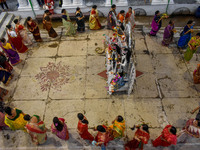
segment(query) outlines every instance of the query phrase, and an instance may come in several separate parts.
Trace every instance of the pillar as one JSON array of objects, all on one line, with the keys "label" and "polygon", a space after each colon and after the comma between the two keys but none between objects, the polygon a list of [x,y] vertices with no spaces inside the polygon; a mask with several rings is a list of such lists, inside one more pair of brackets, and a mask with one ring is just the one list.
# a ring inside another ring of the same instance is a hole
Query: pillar
[{"label": "pillar", "polygon": [[[37,0],[31,0],[34,10],[39,10],[40,8],[39,4],[38,4]],[[29,4],[30,6],[30,3]]]},{"label": "pillar", "polygon": [[18,0],[18,4],[19,4],[18,10],[23,10],[27,8],[28,6],[28,1],[26,0]]},{"label": "pillar", "polygon": [[[152,0],[152,4],[151,2],[152,5],[157,5],[168,4],[168,1],[169,0]],[[169,4],[174,4],[174,1],[172,0],[170,0],[170,3]]]},{"label": "pillar", "polygon": [[63,0],[62,8],[63,7],[70,7],[72,5],[71,0]]},{"label": "pillar", "polygon": [[111,0],[106,0],[105,6],[111,6]]},{"label": "pillar", "polygon": [[116,4],[118,6],[128,6],[128,1],[126,0],[118,0]]},{"label": "pillar", "polygon": [[82,6],[83,4],[83,0],[73,0],[73,5],[76,6]]},{"label": "pillar", "polygon": [[196,3],[200,3],[200,0],[196,0]]}]

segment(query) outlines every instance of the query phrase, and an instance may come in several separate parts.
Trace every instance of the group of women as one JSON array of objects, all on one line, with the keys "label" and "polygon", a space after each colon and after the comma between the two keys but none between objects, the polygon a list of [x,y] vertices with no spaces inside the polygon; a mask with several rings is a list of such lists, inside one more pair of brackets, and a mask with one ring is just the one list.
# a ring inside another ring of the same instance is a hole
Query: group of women
[{"label": "group of women", "polygon": [[[67,140],[70,138],[68,128],[64,118],[60,118],[56,117],[53,118],[52,123],[49,130],[45,125],[45,124],[38,115],[31,116],[16,108],[4,107],[4,112],[0,112],[0,125],[1,129],[9,128],[12,130],[22,130],[30,135],[33,143],[37,145],[45,143],[47,139],[47,132],[51,131],[54,134],[59,138],[63,140]],[[96,127],[90,128],[97,132],[95,138],[88,130],[88,126],[89,122],[85,116],[81,113],[78,113],[77,116],[78,120],[77,131],[81,138],[89,141],[92,145],[101,146],[102,150],[106,148],[106,147],[111,140],[118,139],[125,137],[125,122],[124,118],[120,115],[115,118],[110,126],[103,125],[99,125]],[[200,110],[195,119],[189,119],[184,127],[177,136],[177,131],[175,127],[171,125],[167,125],[163,130],[160,136],[153,140],[152,141],[152,146],[156,147],[160,146],[167,147],[171,145],[175,145],[179,142],[185,142],[189,135],[194,137],[199,138],[200,118]],[[149,128],[147,124],[140,124],[142,125],[133,126],[132,130],[137,129],[134,136],[132,140],[128,141],[124,146],[125,150],[133,150],[138,149],[142,150],[144,145],[148,143],[150,136]],[[200,106],[195,109],[191,112],[193,113],[200,108]]]}]

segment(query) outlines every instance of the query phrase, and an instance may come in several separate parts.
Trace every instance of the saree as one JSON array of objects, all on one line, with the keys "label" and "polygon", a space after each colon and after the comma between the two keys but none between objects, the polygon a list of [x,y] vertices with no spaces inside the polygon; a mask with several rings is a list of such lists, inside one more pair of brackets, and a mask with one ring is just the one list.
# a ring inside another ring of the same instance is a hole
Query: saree
[{"label": "saree", "polygon": [[75,28],[70,19],[68,13],[66,15],[62,15],[62,19],[63,25],[66,29],[66,31],[65,35],[69,36],[77,34],[76,33],[76,32]]},{"label": "saree", "polygon": [[96,30],[101,29],[101,25],[99,21],[98,11],[96,10],[92,10],[90,13],[89,22],[89,26],[91,30]]},{"label": "saree", "polygon": [[92,141],[94,140],[94,138],[88,131],[88,124],[84,124],[79,120],[77,128],[79,132],[79,136],[80,135],[82,139]]},{"label": "saree", "polygon": [[51,128],[52,133],[55,133],[57,137],[64,140],[68,140],[69,139],[69,135],[68,131],[67,126],[65,123],[65,119],[61,118],[57,118],[63,123],[64,127],[63,125],[63,130],[61,131],[59,131],[55,128],[54,123],[52,123]]},{"label": "saree", "polygon": [[0,67],[0,81],[4,83],[4,85],[8,85],[10,81],[12,78],[12,77],[11,73],[4,69]]},{"label": "saree", "polygon": [[13,46],[9,43],[6,43],[5,47],[4,45],[3,47],[2,43],[0,43],[0,46],[6,54],[7,56],[8,58],[9,56],[9,59],[12,65],[16,65],[20,63],[21,61],[17,52]]},{"label": "saree", "polygon": [[77,27],[77,31],[82,32],[86,31],[85,30],[85,23],[84,19],[79,19],[81,20],[77,19],[83,17],[83,16],[82,12],[77,12],[76,15],[76,22],[78,26]]},{"label": "saree", "polygon": [[181,48],[186,48],[188,45],[189,40],[190,42],[191,36],[191,29],[193,29],[193,26],[190,27],[190,29],[187,25],[183,28],[185,29],[181,32],[180,37],[178,43],[178,47]]},{"label": "saree", "polygon": [[25,130],[25,128],[24,128],[27,123],[28,122],[24,120],[24,115],[21,110],[15,108],[16,114],[15,118],[11,119],[9,119],[6,115],[5,117],[5,121],[4,121],[7,126],[12,130]]},{"label": "saree", "polygon": [[7,95],[8,94],[8,90],[4,89],[5,88],[0,87],[0,100],[3,101],[3,97]]},{"label": "saree", "polygon": [[35,41],[40,42],[42,41],[40,34],[40,31],[38,26],[33,20],[30,25],[27,21],[27,26],[28,30],[32,33],[35,40]]},{"label": "saree", "polygon": [[177,139],[176,135],[173,135],[173,134],[169,132],[169,128],[173,127],[171,125],[167,125],[163,130],[161,135],[156,139],[152,142],[152,143],[154,147],[161,146],[167,147],[173,144],[174,145],[176,145],[177,141]]},{"label": "saree", "polygon": [[194,84],[200,84],[200,64],[198,64],[197,67],[198,68],[194,70],[193,74],[193,78]]},{"label": "saree", "polygon": [[[142,141],[139,141],[134,138],[126,144],[125,145],[125,150],[136,150],[138,148],[139,150],[143,150],[144,143],[145,144],[147,144],[150,137],[149,133],[146,132],[140,129],[137,129],[136,133],[135,131],[135,136],[140,137],[144,137],[139,139]],[[146,140],[143,139],[145,138]]]},{"label": "saree", "polygon": [[115,120],[113,124],[114,125],[112,125],[108,127],[112,129],[112,133],[115,139],[116,138],[122,138],[124,136],[125,126],[125,121],[124,120],[121,122],[119,122]]},{"label": "saree", "polygon": [[[96,134],[95,141],[98,143],[104,143],[101,145],[107,146],[108,142],[112,140],[113,140],[113,139],[110,134],[110,132],[106,131],[107,132],[99,132],[98,130],[97,136]],[[107,128],[104,124],[103,127],[107,130]]]},{"label": "saree", "polygon": [[200,45],[200,39],[197,39],[196,36],[192,37],[188,44],[191,45],[187,47],[187,50],[184,54],[184,59],[189,62],[192,58],[194,53],[198,50],[197,49]]},{"label": "saree", "polygon": [[170,46],[169,45],[173,40],[174,33],[173,32],[174,26],[169,25],[165,28],[163,38],[162,45],[166,46]]},{"label": "saree", "polygon": [[33,142],[38,145],[39,144],[43,144],[47,139],[46,129],[45,125],[43,121],[39,121],[38,123],[27,123],[25,127],[27,131],[31,137]]},{"label": "saree", "polygon": [[10,44],[11,44],[16,48],[19,53],[24,53],[28,51],[28,48],[23,44],[22,39],[19,35],[17,36],[12,36],[12,32],[16,34],[15,35],[17,34],[13,31],[10,32],[7,32],[8,37]]},{"label": "saree", "polygon": [[111,30],[115,27],[116,27],[116,20],[114,19],[114,15],[116,15],[116,14],[115,10],[112,10],[112,8],[108,14],[107,21],[107,28]]},{"label": "saree", "polygon": [[[159,21],[161,19],[161,17],[156,15],[154,16],[154,19],[152,21],[151,27],[152,27],[151,31],[150,31],[150,35],[152,35],[152,36],[156,36],[157,32],[158,32],[162,25],[162,20],[160,22]],[[158,22],[159,22],[159,23]]]},{"label": "saree", "polygon": [[18,25],[20,26],[16,26],[15,30],[17,34],[18,32],[18,35],[20,35],[24,44],[27,45],[32,45],[33,44],[30,37],[28,35],[26,30],[23,25]]},{"label": "saree", "polygon": [[51,21],[46,21],[45,19],[43,26],[44,24],[44,28],[48,31],[49,36],[53,38],[56,38],[58,35],[54,29],[53,29]]},{"label": "saree", "polygon": [[2,127],[6,127],[6,124],[4,122],[5,118],[5,114],[1,112],[0,113],[0,130]]},{"label": "saree", "polygon": [[1,66],[9,72],[11,72],[13,69],[14,68],[10,65],[9,60],[7,60],[6,56],[2,53],[4,52],[0,52],[0,66]]}]

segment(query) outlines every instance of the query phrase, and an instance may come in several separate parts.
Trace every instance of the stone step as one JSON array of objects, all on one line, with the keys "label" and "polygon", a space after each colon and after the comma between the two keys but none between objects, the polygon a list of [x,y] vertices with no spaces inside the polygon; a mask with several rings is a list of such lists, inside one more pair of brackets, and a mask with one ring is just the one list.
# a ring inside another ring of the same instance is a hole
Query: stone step
[{"label": "stone step", "polygon": [[8,15],[2,25],[0,29],[0,38],[3,38],[5,36],[6,32],[6,25],[10,24],[14,17],[14,15],[12,14],[8,14]]},{"label": "stone step", "polygon": [[0,16],[0,28],[8,15],[8,13],[6,12],[2,12]]}]

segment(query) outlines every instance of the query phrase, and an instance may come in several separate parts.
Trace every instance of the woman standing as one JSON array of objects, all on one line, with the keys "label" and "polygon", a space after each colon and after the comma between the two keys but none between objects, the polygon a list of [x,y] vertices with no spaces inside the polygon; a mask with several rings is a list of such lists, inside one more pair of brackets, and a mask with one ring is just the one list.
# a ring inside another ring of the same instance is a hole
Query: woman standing
[{"label": "woman standing", "polygon": [[17,35],[15,31],[13,31],[13,29],[11,25],[8,25],[6,26],[8,30],[7,31],[8,38],[10,43],[11,44],[16,48],[19,53],[24,53],[29,50],[28,49],[24,44],[23,44],[21,36]]},{"label": "woman standing", "polygon": [[115,120],[113,121],[111,126],[108,127],[111,129],[112,129],[112,133],[114,138],[116,139],[117,138],[122,138],[124,136],[125,126],[125,121],[122,116],[118,115],[120,116],[117,116]]},{"label": "woman standing", "polygon": [[10,64],[8,59],[7,61],[7,59],[3,52],[0,52],[0,66],[7,70],[9,71],[7,72],[11,72],[13,69],[13,68]]},{"label": "woman standing", "polygon": [[[138,148],[139,150],[143,150],[143,145],[148,143],[149,138],[150,138],[149,132],[148,128],[149,129],[148,125],[144,124],[137,126],[137,131],[135,133],[133,140],[129,141],[126,145],[125,143],[125,150],[134,150]],[[136,128],[134,127],[135,128],[130,128],[133,130]]]},{"label": "woman standing", "polygon": [[0,69],[0,81],[4,83],[4,85],[6,85],[7,86],[12,78],[12,74],[7,70],[2,68],[1,66]]},{"label": "woman standing", "polygon": [[24,26],[20,24],[19,20],[17,19],[15,19],[14,22],[16,25],[15,24],[15,29],[16,33],[22,37],[23,41],[24,44],[28,45],[32,45],[33,44],[29,36],[28,35],[26,30]]},{"label": "woman standing", "polygon": [[47,130],[43,121],[41,121],[40,117],[37,115],[33,115],[31,118],[30,115],[29,116],[28,114],[24,116],[24,120],[28,121],[27,122],[27,123],[25,127],[25,128],[31,137],[34,144],[35,143],[37,145],[42,144],[47,140],[47,136],[46,132]]},{"label": "woman standing", "polygon": [[85,31],[85,27],[84,16],[81,11],[79,7],[77,7],[76,10],[76,22],[78,26],[77,29],[78,32],[84,32]]},{"label": "woman standing", "polygon": [[6,0],[0,0],[0,4],[3,10],[4,11],[5,11],[4,6],[5,5],[7,9],[8,10],[9,10],[8,5],[7,6]]},{"label": "woman standing", "polygon": [[181,32],[180,37],[178,43],[178,47],[183,49],[187,47],[188,46],[188,42],[189,42],[191,38],[191,34],[193,31],[193,22],[194,21],[190,20],[186,23],[188,24],[185,26],[183,31]]},{"label": "woman standing", "polygon": [[92,8],[91,13],[90,11],[89,25],[90,29],[92,30],[96,30],[101,29],[101,25],[99,21],[99,16],[98,12],[97,7],[95,4]]},{"label": "woman standing", "polygon": [[88,125],[89,123],[87,119],[82,113],[78,113],[77,117],[78,117],[79,120],[77,128],[78,132],[82,139],[83,137],[84,140],[88,140],[92,142],[94,139],[94,138],[88,131]]},{"label": "woman standing", "polygon": [[116,6],[114,3],[111,7],[111,9],[108,14],[107,21],[107,28],[111,30],[115,27],[116,27],[116,20],[113,18],[116,18],[116,14],[117,16],[116,11]]},{"label": "woman standing", "polygon": [[171,125],[167,125],[163,130],[161,135],[156,139],[153,141],[152,142],[153,146],[156,147],[160,146],[167,147],[171,145],[176,145],[177,141],[176,131],[177,133],[177,131],[175,127]]},{"label": "woman standing", "polygon": [[163,17],[160,16],[160,12],[158,9],[155,13],[155,15],[151,25],[152,28],[149,34],[152,36],[156,36],[157,32],[158,32],[162,25],[162,21]]},{"label": "woman standing", "polygon": [[6,112],[5,119],[5,124],[12,130],[25,130],[25,128],[24,128],[27,123],[28,122],[24,120],[24,116],[25,114],[20,110],[15,108],[13,109],[9,107],[5,107],[5,114]]},{"label": "woman standing", "polygon": [[187,50],[184,54],[184,58],[187,62],[188,64],[189,62],[192,58],[194,53],[196,52],[198,47],[200,47],[200,33],[197,33],[196,36],[192,37],[188,44]]},{"label": "woman standing", "polygon": [[38,25],[37,26],[36,22],[33,21],[31,17],[28,17],[27,20],[27,26],[28,30],[32,33],[34,38],[36,42],[42,42],[41,36],[40,35],[40,31]]},{"label": "woman standing", "polygon": [[68,12],[64,9],[63,8],[61,12],[62,14],[62,18],[63,26],[65,26],[66,30],[66,31],[65,35],[69,36],[77,34],[76,33],[76,32],[75,28],[70,19]]},{"label": "woman standing", "polygon": [[194,70],[193,74],[193,78],[194,84],[200,84],[200,64],[198,64],[197,67],[198,68]]},{"label": "woman standing", "polygon": [[44,26],[46,30],[47,30],[50,37],[55,38],[58,36],[58,35],[54,29],[53,29],[51,20],[49,16],[47,15],[44,19]]},{"label": "woman standing", "polygon": [[1,40],[0,46],[6,54],[10,61],[13,66],[19,64],[21,61],[21,59],[20,59],[16,49],[9,43],[7,42],[6,41],[3,37]]},{"label": "woman standing", "polygon": [[64,140],[68,140],[69,139],[69,135],[68,131],[67,126],[65,123],[65,119],[61,118],[55,117],[53,118],[53,122],[51,126],[51,132],[54,134],[59,138]]},{"label": "woman standing", "polygon": [[131,9],[133,8],[131,7],[129,7],[128,12],[127,12],[125,17],[127,21],[128,21],[132,24],[131,25],[132,30],[133,32],[136,24],[135,23],[135,11]]},{"label": "woman standing", "polygon": [[163,38],[162,45],[165,46],[169,46],[169,44],[173,41],[174,31],[175,31],[174,28],[174,21],[171,21],[171,19],[167,27],[165,28]]}]

